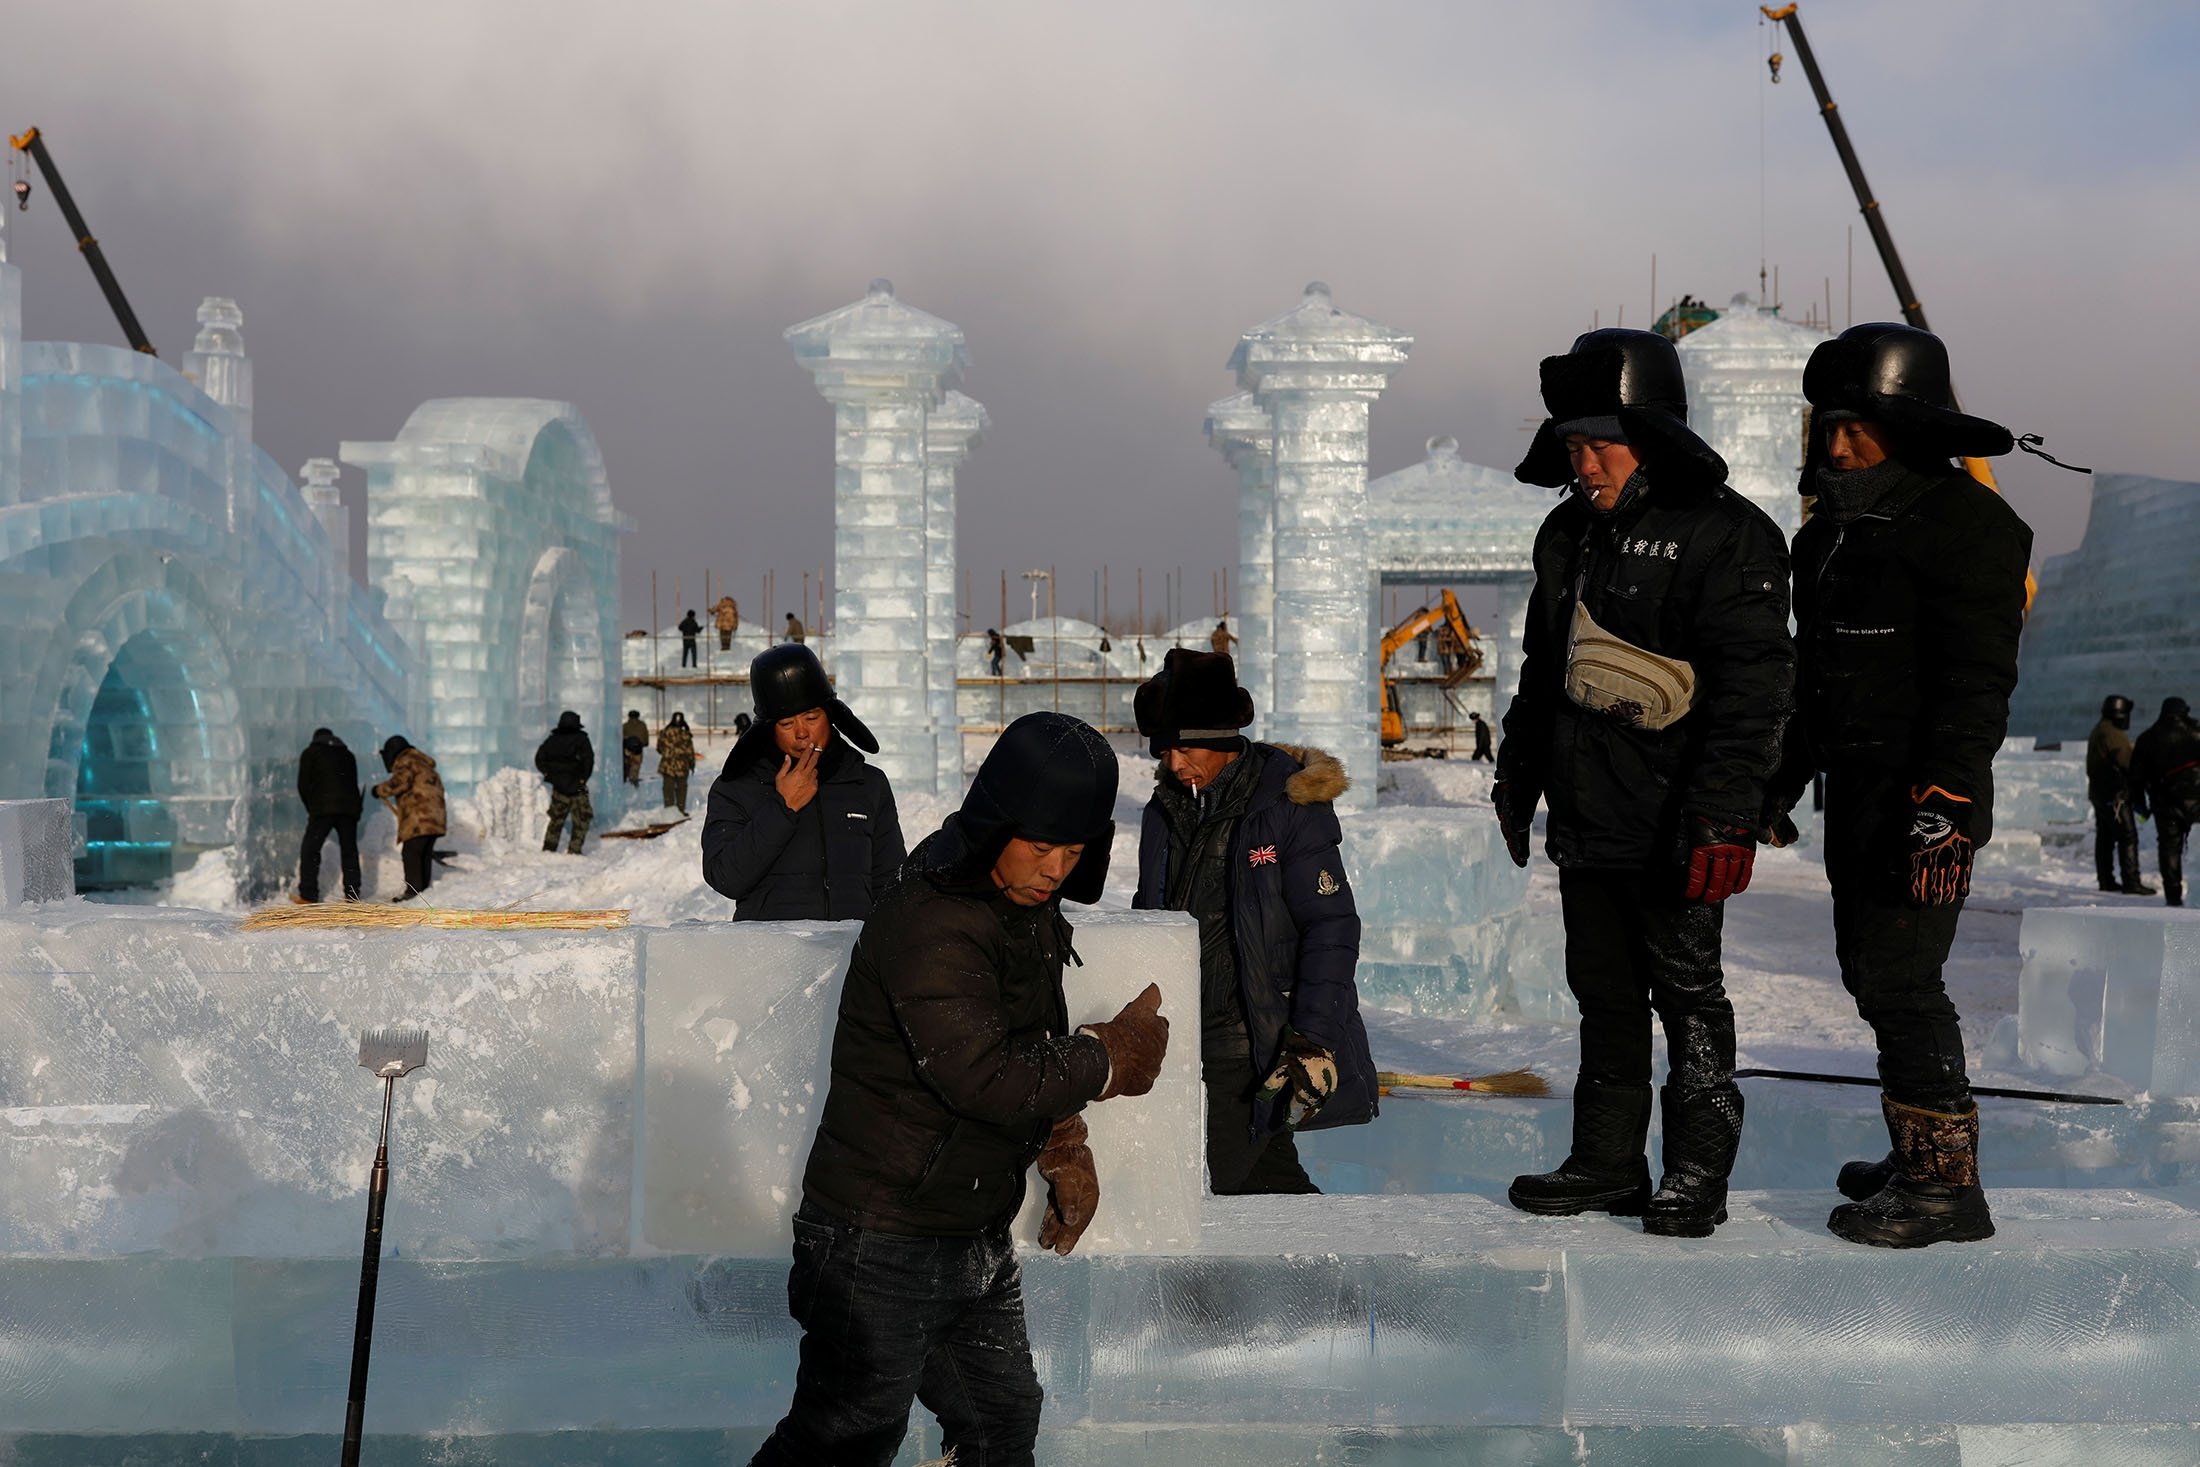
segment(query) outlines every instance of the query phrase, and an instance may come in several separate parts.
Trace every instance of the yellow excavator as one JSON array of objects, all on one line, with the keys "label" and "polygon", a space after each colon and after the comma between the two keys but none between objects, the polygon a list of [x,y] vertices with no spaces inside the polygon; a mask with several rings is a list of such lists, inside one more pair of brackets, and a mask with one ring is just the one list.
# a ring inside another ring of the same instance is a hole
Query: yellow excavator
[{"label": "yellow excavator", "polygon": [[1381,642],[1379,679],[1381,692],[1380,739],[1383,748],[1394,748],[1405,742],[1405,728],[1388,668],[1394,656],[1407,644],[1433,631],[1440,637],[1448,669],[1440,680],[1447,692],[1479,671],[1485,660],[1478,635],[1467,622],[1451,589],[1442,589],[1437,607],[1420,607],[1385,634]]}]

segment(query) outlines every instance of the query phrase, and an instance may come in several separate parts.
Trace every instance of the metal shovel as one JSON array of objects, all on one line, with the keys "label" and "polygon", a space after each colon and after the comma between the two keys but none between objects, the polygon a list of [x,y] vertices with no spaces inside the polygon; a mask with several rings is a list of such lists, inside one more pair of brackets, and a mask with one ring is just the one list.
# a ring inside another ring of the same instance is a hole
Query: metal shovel
[{"label": "metal shovel", "polygon": [[389,1182],[388,1151],[395,1083],[399,1078],[427,1064],[427,1030],[421,1029],[378,1028],[362,1033],[358,1062],[384,1082],[379,1141],[371,1174],[347,1411],[341,1458],[342,1467],[356,1467],[360,1460],[364,1409],[383,1225]]}]

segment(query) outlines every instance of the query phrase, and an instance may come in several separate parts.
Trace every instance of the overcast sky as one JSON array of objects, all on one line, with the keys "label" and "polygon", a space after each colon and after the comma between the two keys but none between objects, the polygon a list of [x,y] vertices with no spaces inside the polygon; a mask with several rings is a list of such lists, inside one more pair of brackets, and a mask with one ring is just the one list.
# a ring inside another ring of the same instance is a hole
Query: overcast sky
[{"label": "overcast sky", "polygon": [[[575,402],[598,434],[618,502],[638,523],[624,547],[626,624],[644,624],[654,569],[668,621],[674,576],[695,605],[706,565],[757,616],[762,573],[777,567],[780,611],[798,608],[801,569],[832,560],[830,413],[780,337],[784,326],[855,299],[875,274],[968,334],[970,392],[994,420],[963,477],[961,550],[982,627],[997,614],[999,573],[1058,566],[1063,613],[1085,610],[1101,564],[1124,606],[1136,573],[1185,568],[1190,615],[1207,612],[1212,570],[1235,561],[1234,478],[1199,433],[1237,336],[1324,278],[1340,305],[1415,335],[1412,358],[1374,411],[1374,472],[1415,462],[1430,434],[1455,433],[1469,459],[1510,467],[1538,410],[1535,364],[1593,321],[1646,324],[1656,289],[1722,302],[1776,264],[1789,314],[1847,307],[1845,241],[1857,213],[1792,51],[1749,3],[1038,4],[634,4],[197,2],[13,6],[0,45],[0,127],[39,125],[164,359],[180,361],[202,295],[236,297],[256,366],[258,439],[288,469],[347,440],[392,438],[417,402],[442,395],[536,395]],[[1966,405],[2098,467],[2200,479],[2182,439],[2194,405],[2200,192],[2200,9],[2187,4],[1810,0],[1802,15],[1935,327],[1950,340]],[[119,341],[119,332],[44,192],[6,228],[31,338]],[[2049,555],[2082,533],[2088,481],[2019,461],[2003,479]],[[1896,303],[1858,227],[1853,319],[1887,319]],[[1792,53],[1779,86],[1763,81],[1775,45]]]}]

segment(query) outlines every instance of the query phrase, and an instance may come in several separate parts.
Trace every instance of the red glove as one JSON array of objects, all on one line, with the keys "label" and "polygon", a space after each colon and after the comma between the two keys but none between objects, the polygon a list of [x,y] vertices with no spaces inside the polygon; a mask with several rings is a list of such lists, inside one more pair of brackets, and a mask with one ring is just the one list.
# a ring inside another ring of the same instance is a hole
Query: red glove
[{"label": "red glove", "polygon": [[1971,801],[1933,785],[1912,789],[1913,815],[1907,832],[1909,901],[1922,908],[1958,905],[1967,897],[1975,849],[1966,831]]},{"label": "red glove", "polygon": [[1688,900],[1714,905],[1747,890],[1752,872],[1757,838],[1754,831],[1699,815],[1689,821],[1690,846],[1684,896]]}]

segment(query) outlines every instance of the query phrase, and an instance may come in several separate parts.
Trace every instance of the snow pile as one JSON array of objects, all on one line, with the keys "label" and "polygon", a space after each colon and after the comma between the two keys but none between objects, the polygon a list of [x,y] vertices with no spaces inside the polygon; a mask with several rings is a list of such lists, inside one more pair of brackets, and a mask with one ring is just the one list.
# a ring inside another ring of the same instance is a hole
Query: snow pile
[{"label": "snow pile", "polygon": [[451,802],[449,814],[453,833],[465,832],[482,841],[513,844],[530,839],[539,844],[547,819],[550,790],[537,771],[511,766],[498,771],[481,782],[471,796]]}]

